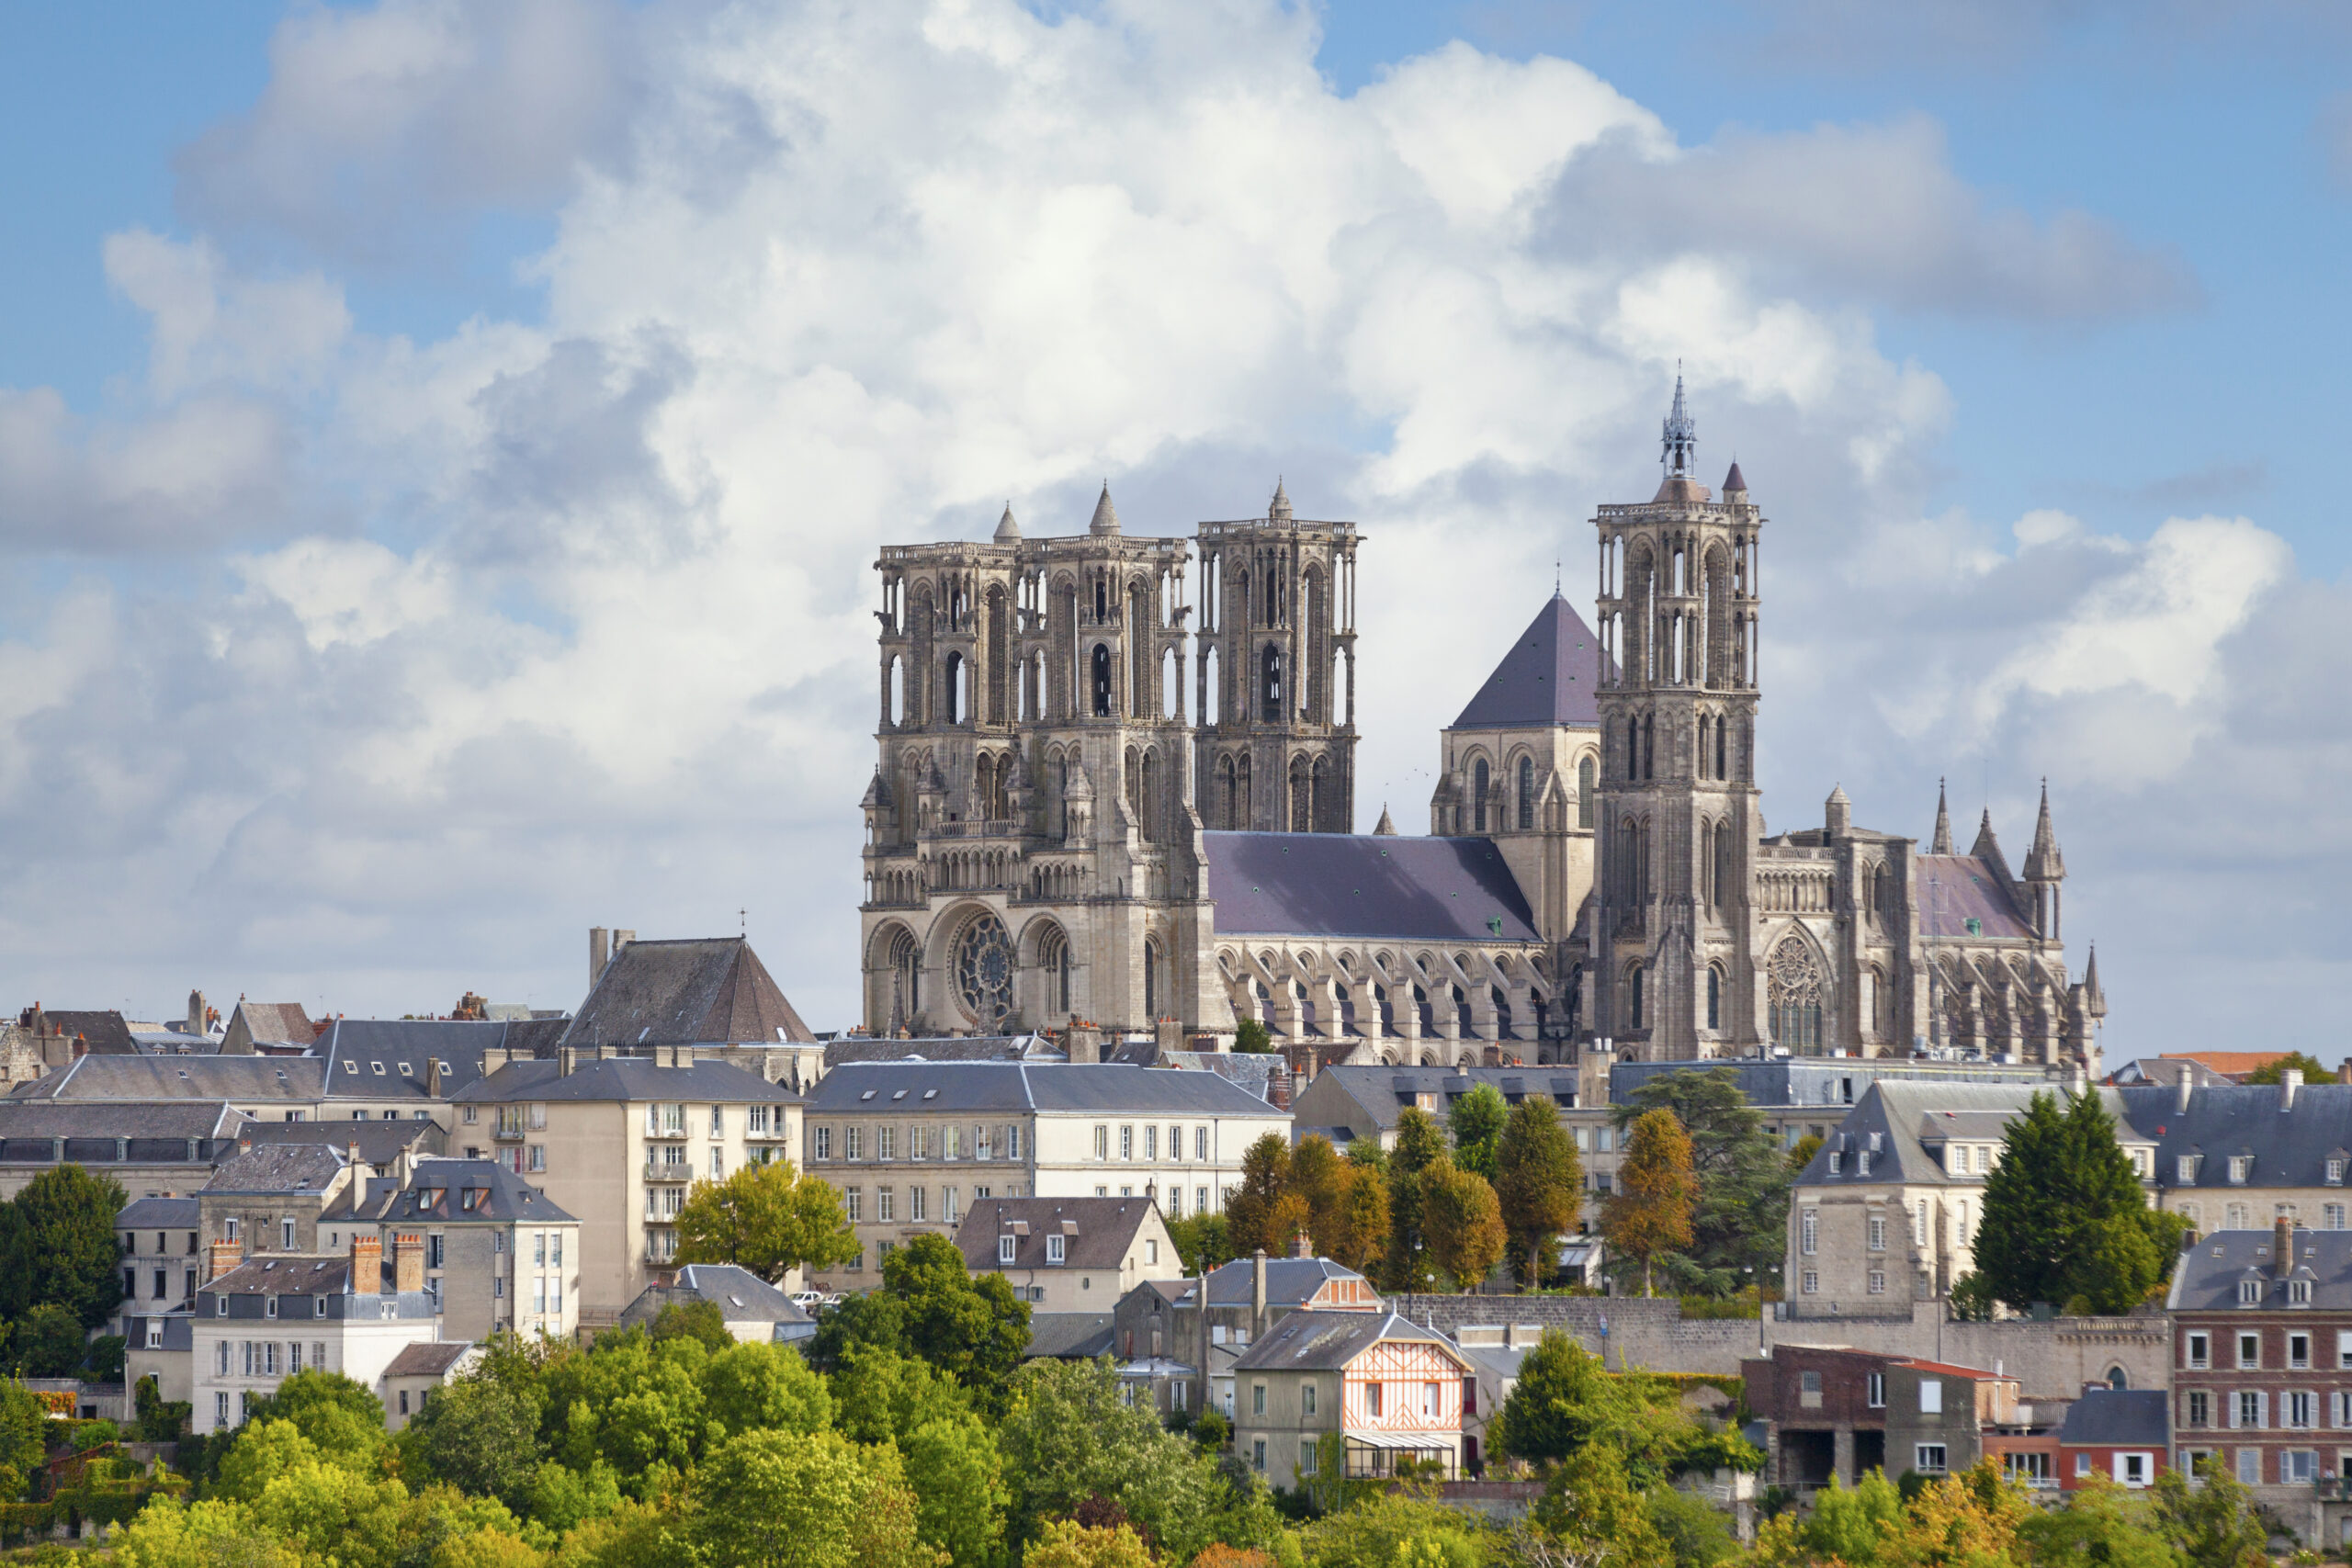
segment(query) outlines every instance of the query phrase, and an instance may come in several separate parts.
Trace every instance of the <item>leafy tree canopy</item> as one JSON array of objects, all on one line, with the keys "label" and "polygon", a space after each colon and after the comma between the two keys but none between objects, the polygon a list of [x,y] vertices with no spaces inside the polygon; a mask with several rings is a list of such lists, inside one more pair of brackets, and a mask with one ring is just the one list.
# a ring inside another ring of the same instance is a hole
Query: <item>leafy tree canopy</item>
[{"label": "leafy tree canopy", "polygon": [[1454,1165],[1491,1181],[1496,1174],[1496,1153],[1511,1109],[1493,1085],[1482,1083],[1453,1101],[1448,1110],[1448,1128],[1453,1143]]},{"label": "leafy tree canopy", "polygon": [[2038,1094],[2007,1131],[2002,1156],[1987,1178],[1975,1244],[1975,1269],[1990,1297],[2021,1309],[2033,1303],[2078,1303],[2099,1313],[2126,1313],[2166,1279],[2177,1254],[2178,1222],[2149,1207],[2133,1168],[2116,1139],[2114,1122],[2096,1090],[2062,1102],[2053,1095]]},{"label": "leafy tree canopy", "polygon": [[1697,1181],[1692,1172],[1692,1143],[1673,1111],[1659,1108],[1641,1113],[1631,1125],[1618,1175],[1618,1189],[1604,1206],[1604,1234],[1622,1264],[1640,1267],[1645,1297],[1653,1293],[1653,1270],[1660,1258],[1690,1247],[1692,1238],[1692,1214],[1697,1197]]},{"label": "leafy tree canopy", "polygon": [[2280,1082],[2283,1072],[2290,1069],[2301,1072],[2305,1082],[2328,1082],[2334,1079],[2335,1072],[2306,1053],[2297,1051],[2287,1054],[2278,1060],[2263,1065],[2247,1075],[2244,1081],[2248,1084],[2275,1085]]},{"label": "leafy tree canopy", "polygon": [[0,1205],[0,1319],[19,1320],[36,1304],[51,1303],[71,1311],[85,1330],[100,1327],[121,1300],[120,1251],[114,1221],[125,1200],[121,1188],[109,1177],[95,1177],[78,1165],[59,1165],[39,1173],[15,1198]]},{"label": "leafy tree canopy", "polygon": [[1697,1185],[1690,1243],[1657,1258],[1674,1293],[1730,1296],[1751,1284],[1764,1283],[1782,1258],[1792,1189],[1802,1164],[1782,1152],[1739,1086],[1736,1068],[1680,1069],[1650,1077],[1611,1110],[1611,1121],[1623,1131],[1650,1111],[1670,1111],[1689,1135],[1691,1174]]},{"label": "leafy tree canopy", "polygon": [[829,1269],[848,1262],[860,1250],[836,1189],[817,1177],[801,1175],[788,1160],[746,1165],[721,1181],[696,1180],[678,1219],[679,1259],[685,1263],[738,1264],[774,1283],[794,1268]]},{"label": "leafy tree canopy", "polygon": [[1555,1239],[1576,1224],[1581,1207],[1583,1173],[1573,1140],[1559,1122],[1556,1104],[1548,1098],[1531,1095],[1512,1109],[1497,1147],[1495,1185],[1503,1224],[1516,1248],[1521,1284],[1538,1286],[1553,1272],[1548,1253]]}]

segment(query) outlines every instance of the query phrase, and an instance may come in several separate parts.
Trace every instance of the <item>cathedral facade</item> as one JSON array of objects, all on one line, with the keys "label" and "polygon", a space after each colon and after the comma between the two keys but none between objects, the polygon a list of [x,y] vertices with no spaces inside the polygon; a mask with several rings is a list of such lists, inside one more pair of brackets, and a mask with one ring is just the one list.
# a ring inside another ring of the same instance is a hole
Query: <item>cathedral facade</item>
[{"label": "cathedral facade", "polygon": [[1448,1064],[1942,1051],[2096,1071],[2101,998],[2094,961],[2071,979],[2060,938],[2062,861],[2045,797],[2021,874],[2012,874],[1986,816],[1968,853],[1955,854],[1942,801],[1930,843],[1854,827],[1843,791],[1832,790],[1819,828],[1767,836],[1756,779],[1765,521],[1735,462],[1717,497],[1696,479],[1696,433],[1679,382],[1662,432],[1663,481],[1650,502],[1599,508],[1600,588],[1592,626],[1555,592],[1442,735],[1429,838],[1355,833],[1355,526],[1298,519],[1280,485],[1263,518],[1199,524],[1192,538],[1127,536],[1105,489],[1083,536],[1027,539],[1007,508],[991,541],[889,547],[881,556],[879,761],[865,797],[865,1027],[922,1035],[1074,1027],[1219,1046],[1247,1017],[1316,1060]]}]

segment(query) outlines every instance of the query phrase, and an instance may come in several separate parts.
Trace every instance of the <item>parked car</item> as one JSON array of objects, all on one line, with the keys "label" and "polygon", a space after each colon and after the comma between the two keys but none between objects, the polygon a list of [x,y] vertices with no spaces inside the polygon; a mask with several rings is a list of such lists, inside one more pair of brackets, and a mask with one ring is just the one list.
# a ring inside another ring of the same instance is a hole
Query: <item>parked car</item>
[{"label": "parked car", "polygon": [[826,1299],[823,1292],[811,1290],[804,1290],[791,1294],[790,1299],[793,1303],[805,1311],[811,1311],[823,1303]]}]

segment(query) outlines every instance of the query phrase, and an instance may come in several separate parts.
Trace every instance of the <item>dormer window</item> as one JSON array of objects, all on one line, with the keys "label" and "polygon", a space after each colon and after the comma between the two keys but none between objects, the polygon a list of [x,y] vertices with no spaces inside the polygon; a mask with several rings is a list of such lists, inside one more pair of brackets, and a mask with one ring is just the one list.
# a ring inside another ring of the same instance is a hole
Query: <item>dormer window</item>
[{"label": "dormer window", "polygon": [[2312,1280],[2298,1278],[2290,1280],[2288,1289],[2290,1304],[2296,1306],[2309,1306],[2312,1302]]},{"label": "dormer window", "polygon": [[2197,1178],[2198,1157],[2185,1155],[2177,1157],[2177,1181],[2184,1185],[2193,1184]]},{"label": "dormer window", "polygon": [[356,1076],[358,1070],[357,1062],[346,1058],[343,1064],[344,1070],[348,1074]]},{"label": "dormer window", "polygon": [[2326,1161],[2325,1171],[2325,1184],[2332,1186],[2339,1186],[2343,1182],[2346,1161],[2341,1157],[2331,1157]]},{"label": "dormer window", "polygon": [[371,1063],[372,1070],[376,1076],[386,1076],[385,1065],[379,1060]]},{"label": "dormer window", "polygon": [[413,1077],[413,1075],[410,1062],[400,1062],[398,1066],[399,1075],[404,1077]]},{"label": "dormer window", "polygon": [[2250,1177],[2254,1158],[2249,1155],[2232,1156],[2229,1160],[2228,1179],[2232,1184],[2244,1185]]},{"label": "dormer window", "polygon": [[2238,1301],[2240,1305],[2259,1305],[2263,1298],[2263,1284],[2259,1277],[2249,1276],[2241,1280],[2238,1293]]},{"label": "dormer window", "polygon": [[1828,1171],[1832,1176],[1841,1174],[1842,1165],[1842,1154],[1833,1151],[1828,1156]]},{"label": "dormer window", "polygon": [[1016,1238],[1011,1235],[1002,1235],[998,1239],[997,1256],[1000,1265],[1009,1266],[1015,1261]]},{"label": "dormer window", "polygon": [[1864,1150],[1858,1153],[1858,1160],[1857,1174],[1865,1177],[1870,1176],[1872,1151]]},{"label": "dormer window", "polygon": [[1059,1265],[1065,1261],[1065,1237],[1059,1234],[1049,1234],[1046,1237],[1046,1260],[1049,1265]]}]

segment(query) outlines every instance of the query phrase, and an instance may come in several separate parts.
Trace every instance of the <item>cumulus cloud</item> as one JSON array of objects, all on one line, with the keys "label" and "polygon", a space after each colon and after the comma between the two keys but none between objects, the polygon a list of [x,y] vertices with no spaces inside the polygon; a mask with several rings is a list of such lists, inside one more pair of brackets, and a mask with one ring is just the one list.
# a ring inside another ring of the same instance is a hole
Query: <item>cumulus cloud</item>
[{"label": "cumulus cloud", "polygon": [[[1996,208],[1956,180],[1931,130],[1913,123],[1682,148],[1656,115],[1577,65],[1442,48],[1342,98],[1317,75],[1311,13],[1252,0],[1180,9],[1125,3],[1046,18],[1006,0],[939,0],[926,7],[657,7],[626,24],[659,42],[616,97],[604,56],[534,90],[603,108],[455,180],[463,201],[560,191],[553,242],[528,264],[547,311],[412,343],[353,328],[331,277],[241,272],[234,243],[122,236],[109,275],[155,321],[144,412],[118,432],[29,391],[0,402],[0,505],[46,483],[44,548],[212,533],[222,516],[294,513],[175,586],[89,579],[0,637],[0,821],[28,852],[0,875],[0,948],[20,989],[115,995],[119,973],[399,1013],[478,989],[551,1006],[577,1000],[579,926],[751,933],[812,1021],[848,1023],[855,1002],[856,801],[873,761],[872,559],[884,543],[984,535],[1009,497],[1032,535],[1079,530],[1106,473],[1131,532],[1171,532],[1260,508],[1280,471],[1302,512],[1363,523],[1361,817],[1419,821],[1436,737],[1550,588],[1589,598],[1592,506],[1650,493],[1658,418],[1681,360],[1714,462],[1736,449],[1768,513],[1765,787],[1776,823],[1843,781],[1867,820],[1923,831],[1937,772],[1998,769],[2004,818],[2044,768],[2086,827],[2071,911],[2132,938],[2101,958],[2122,1010],[2134,943],[2155,977],[2183,942],[2118,894],[2147,852],[2119,839],[2217,798],[2207,757],[2243,738],[2247,694],[2284,710],[2297,687],[2246,651],[2303,585],[2275,539],[2242,518],[2150,519],[2149,537],[2101,536],[2054,510],[2002,528],[1919,510],[1932,450],[1959,412],[1935,371],[1881,350],[1874,308],[2097,315],[2086,273],[2120,266],[2139,309],[2170,303],[2167,265],[2081,216],[2032,220]],[[350,254],[391,254],[413,182],[470,153],[515,62],[514,24],[454,4],[389,1],[288,24],[262,103],[189,155],[189,206],[219,221],[319,226]],[[1724,170],[1787,197],[1752,237],[1675,238],[1732,183]],[[1892,231],[1841,257],[1840,180],[1874,191]],[[608,29],[603,13],[536,9],[541,26]],[[2277,724],[2260,743],[2295,759],[2311,741]],[[2290,810],[2242,829],[2270,846]],[[38,888],[85,889],[62,913]]]}]

